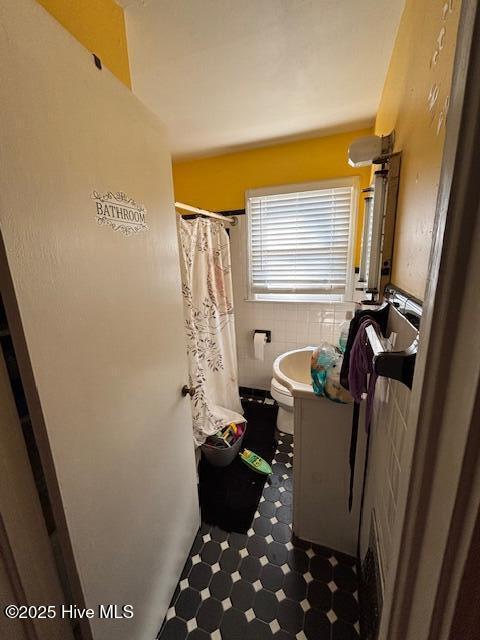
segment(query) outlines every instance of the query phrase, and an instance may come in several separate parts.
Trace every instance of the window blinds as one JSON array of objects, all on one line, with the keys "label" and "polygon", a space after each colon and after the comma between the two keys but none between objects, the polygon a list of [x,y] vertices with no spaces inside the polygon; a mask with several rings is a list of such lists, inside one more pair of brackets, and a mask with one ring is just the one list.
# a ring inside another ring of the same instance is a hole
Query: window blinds
[{"label": "window blinds", "polygon": [[353,187],[346,186],[335,188],[250,197],[248,201],[250,264],[250,286],[252,294],[278,293],[317,294],[321,293],[340,294],[345,293],[348,274]]}]

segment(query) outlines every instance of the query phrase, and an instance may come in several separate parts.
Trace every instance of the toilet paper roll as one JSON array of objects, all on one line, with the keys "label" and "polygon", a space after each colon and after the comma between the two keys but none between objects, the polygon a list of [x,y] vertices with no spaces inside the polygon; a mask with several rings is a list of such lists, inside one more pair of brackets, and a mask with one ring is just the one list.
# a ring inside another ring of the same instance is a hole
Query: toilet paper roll
[{"label": "toilet paper roll", "polygon": [[264,348],[267,338],[266,333],[259,332],[254,334],[254,356],[256,360],[264,360]]}]

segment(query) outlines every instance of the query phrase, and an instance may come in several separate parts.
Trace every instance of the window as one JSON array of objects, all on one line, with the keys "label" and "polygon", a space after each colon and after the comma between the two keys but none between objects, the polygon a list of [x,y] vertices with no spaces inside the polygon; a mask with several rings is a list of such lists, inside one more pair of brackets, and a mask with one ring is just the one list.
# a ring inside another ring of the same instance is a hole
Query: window
[{"label": "window", "polygon": [[358,195],[357,178],[352,178],[305,185],[295,185],[247,192],[248,246],[248,264],[249,300],[281,300],[304,301],[338,300],[351,297],[353,263],[352,259],[354,224]]}]

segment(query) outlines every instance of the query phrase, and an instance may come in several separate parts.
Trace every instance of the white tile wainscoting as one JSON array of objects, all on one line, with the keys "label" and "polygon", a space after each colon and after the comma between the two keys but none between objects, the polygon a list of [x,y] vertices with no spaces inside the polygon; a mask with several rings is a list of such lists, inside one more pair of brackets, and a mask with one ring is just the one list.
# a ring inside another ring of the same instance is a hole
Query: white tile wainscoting
[{"label": "white tile wainscoting", "polygon": [[[245,216],[239,216],[239,224],[230,231],[236,334],[239,371],[239,382],[240,386],[269,389],[272,375],[273,362],[277,356],[288,351],[310,345],[318,346],[323,340],[334,344],[338,341],[340,324],[344,321],[346,311],[355,309],[353,303],[254,302],[246,300],[247,290],[247,264],[246,260],[247,248]],[[272,342],[265,345],[264,360],[254,360],[253,345],[253,333],[255,329],[271,330]]]},{"label": "white tile wainscoting", "polygon": [[[404,445],[406,438],[411,390],[407,386],[395,380],[379,377],[376,384],[374,407],[371,428],[370,453],[363,519],[361,552],[363,558],[366,553],[370,537],[372,519],[375,523],[382,587],[387,578],[391,564],[393,545],[393,537],[399,526],[397,506],[400,484],[404,475],[409,473],[411,462],[410,455]],[[392,314],[390,314],[389,329],[397,333],[394,350],[401,350],[410,345],[416,336],[416,331],[405,319],[397,320],[391,325]]]},{"label": "white tile wainscoting", "polygon": [[407,420],[410,394],[410,390],[402,383],[384,378],[379,378],[377,382],[372,429],[369,467],[365,508],[363,537],[365,541],[364,552],[366,547],[372,513],[375,520],[379,558],[382,574],[382,584],[388,575],[392,551],[393,535],[398,525],[397,514],[398,493],[402,474],[409,471],[403,445],[407,429]]}]

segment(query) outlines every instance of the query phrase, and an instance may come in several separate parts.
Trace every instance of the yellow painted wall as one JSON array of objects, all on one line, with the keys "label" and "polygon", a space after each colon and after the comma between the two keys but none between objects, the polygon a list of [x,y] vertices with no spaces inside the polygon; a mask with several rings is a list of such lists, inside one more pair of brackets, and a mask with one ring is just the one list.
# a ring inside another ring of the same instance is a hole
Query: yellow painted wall
[{"label": "yellow painted wall", "polygon": [[[429,257],[445,133],[445,108],[450,89],[460,6],[460,0],[407,0],[392,56],[375,125],[375,133],[384,134],[395,128],[396,137],[395,150],[402,150],[402,163],[395,235],[392,280],[396,285],[423,300],[427,278]],[[434,104],[429,103],[429,96],[438,89],[438,96]]]},{"label": "yellow painted wall", "polygon": [[[370,177],[370,168],[354,169],[347,164],[347,150],[351,141],[357,137],[372,134],[371,129],[357,131],[252,149],[218,156],[174,163],[173,174],[176,200],[213,211],[232,210],[245,208],[245,191],[252,188],[277,185],[299,183],[348,176],[359,176],[361,189],[369,185]],[[359,219],[357,231],[356,265],[359,261],[361,226],[363,215],[363,204],[359,208]]]},{"label": "yellow painted wall", "polygon": [[131,89],[130,74],[124,14],[123,9],[112,0],[36,0],[52,15],[80,42],[89,50],[97,55],[105,66],[122,82]]}]

